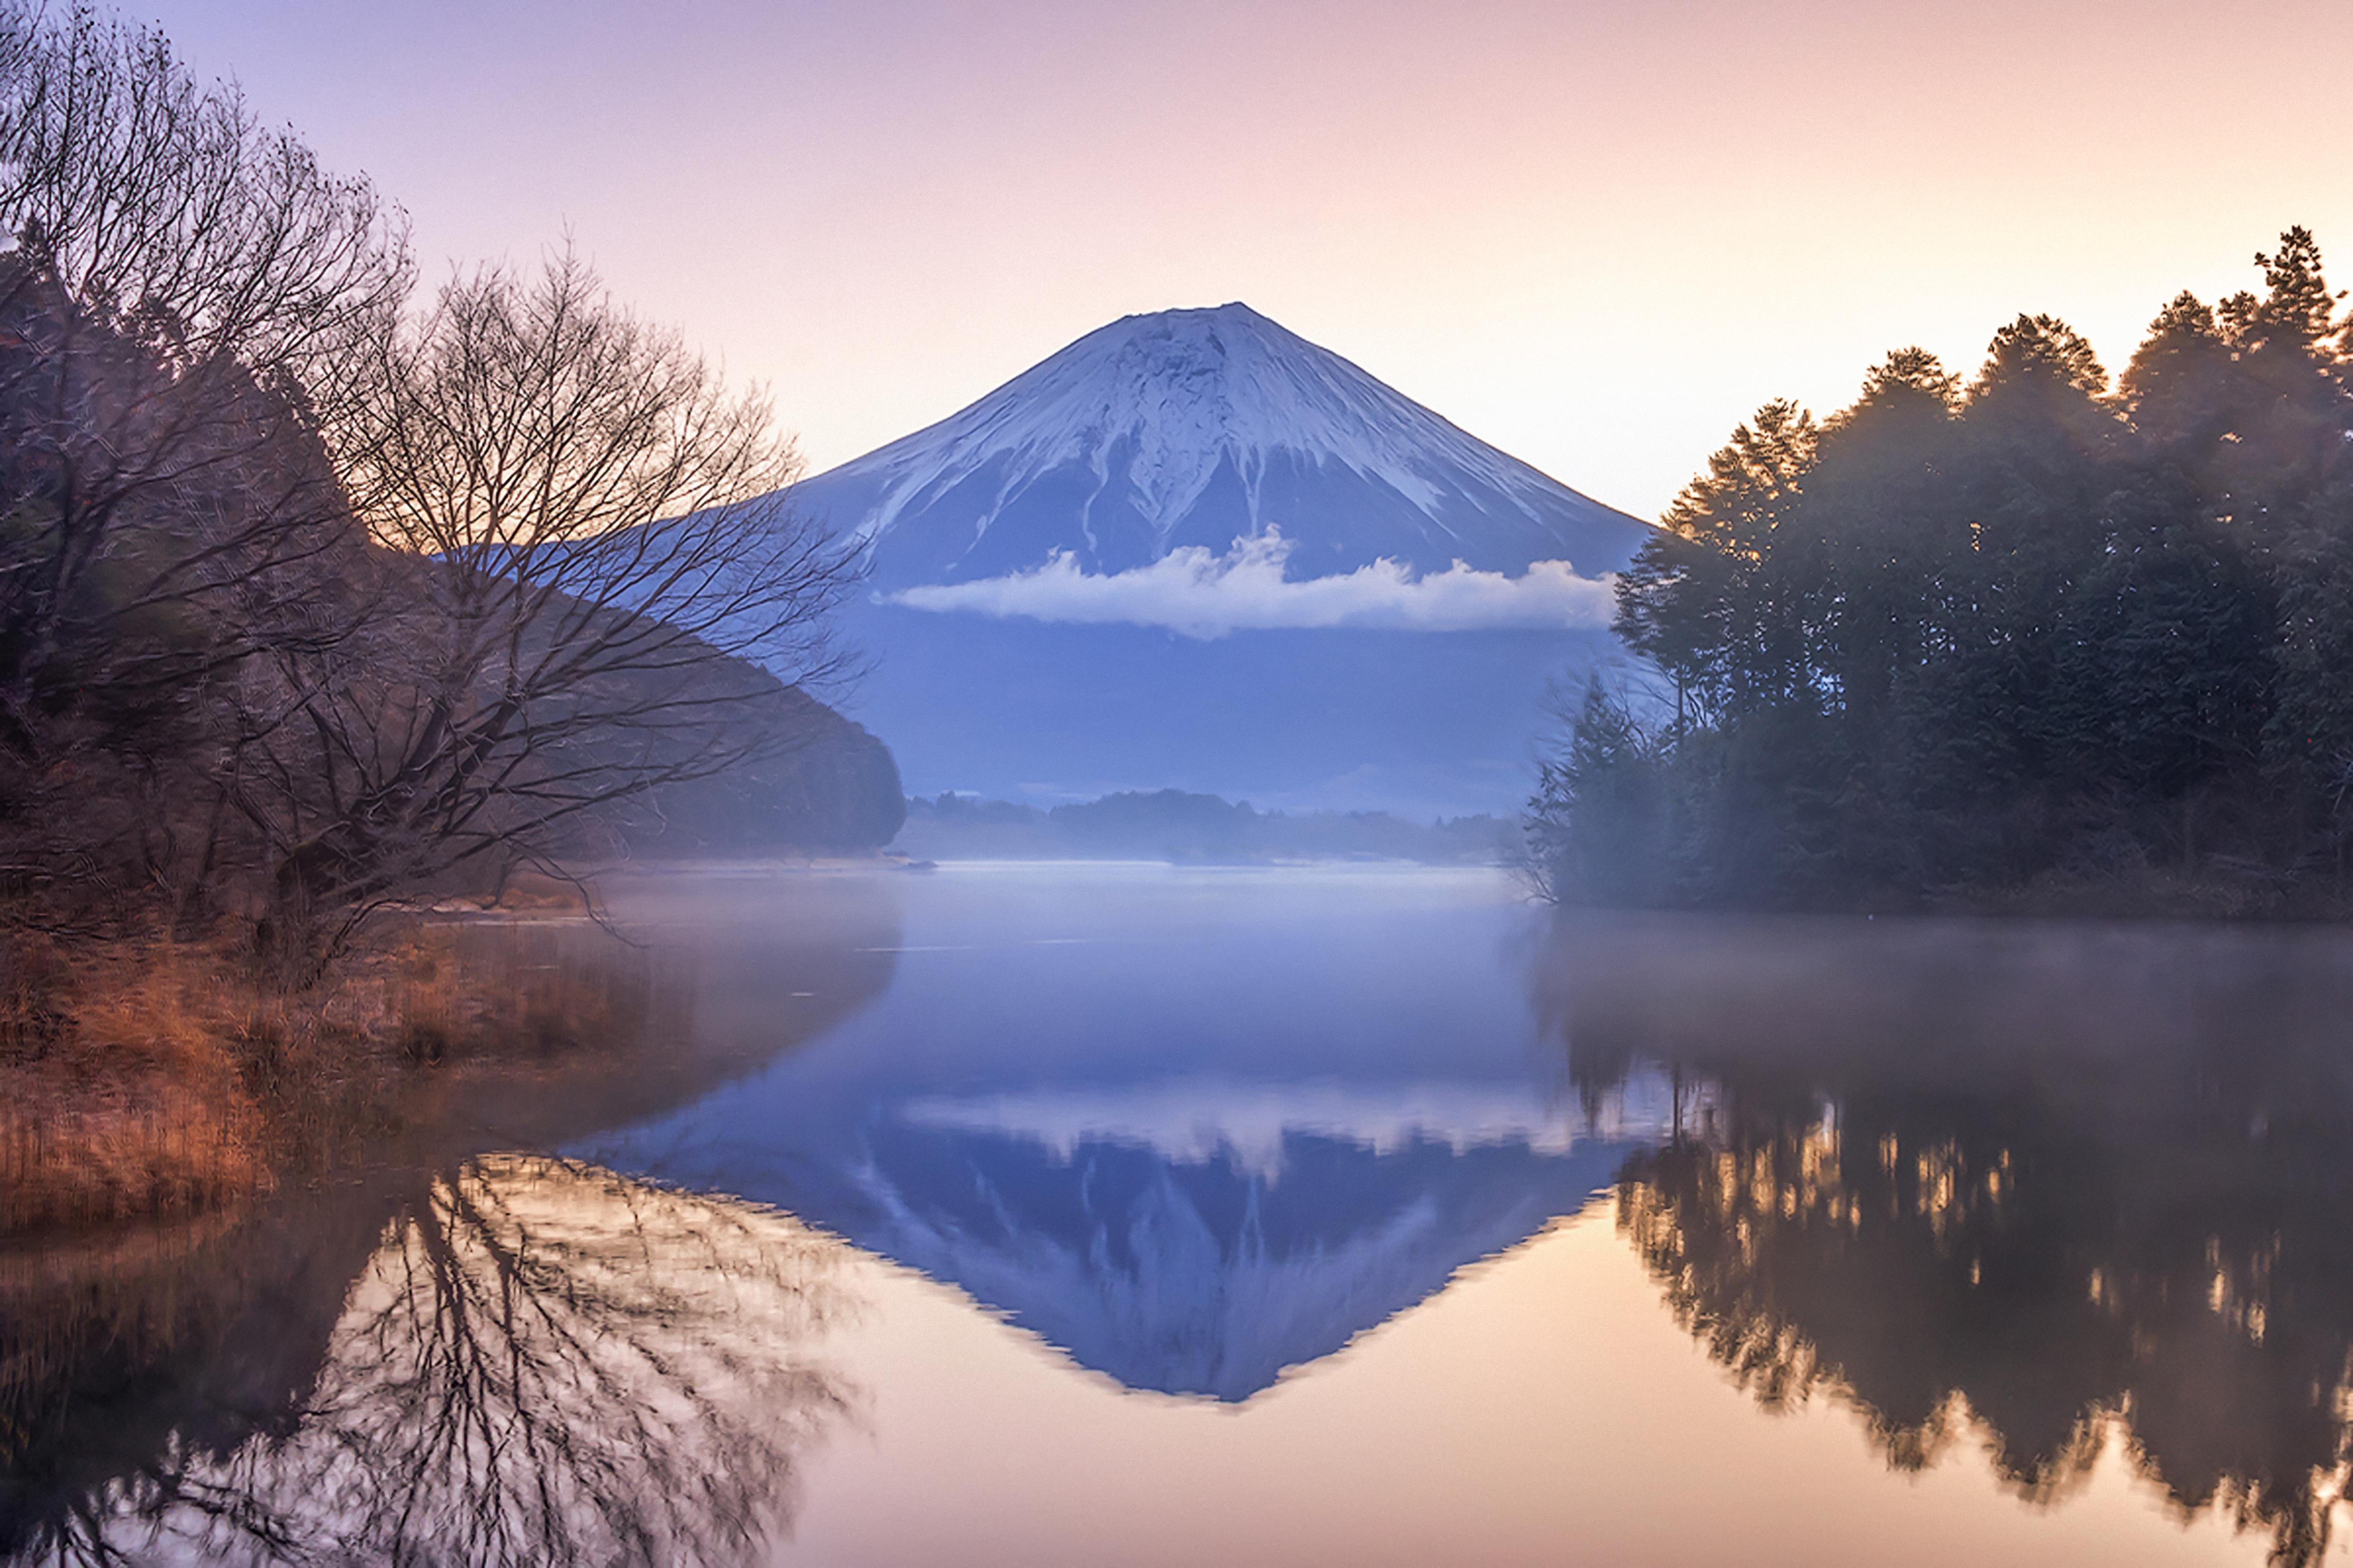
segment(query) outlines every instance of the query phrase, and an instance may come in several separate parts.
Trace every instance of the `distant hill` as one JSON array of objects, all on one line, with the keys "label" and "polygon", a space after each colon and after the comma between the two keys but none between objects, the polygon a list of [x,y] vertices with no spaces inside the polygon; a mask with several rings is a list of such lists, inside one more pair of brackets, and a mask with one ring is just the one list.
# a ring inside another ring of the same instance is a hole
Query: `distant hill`
[{"label": "distant hill", "polygon": [[1249,804],[1171,789],[1122,794],[1042,809],[1020,803],[945,795],[906,802],[906,822],[893,847],[920,858],[1111,858],[1230,864],[1312,859],[1394,859],[1441,864],[1492,864],[1503,854],[1512,827],[1499,817],[1478,816],[1425,824],[1378,812],[1260,812]]},{"label": "distant hill", "polygon": [[[583,741],[568,764],[593,767],[607,754],[640,758],[672,751],[697,773],[614,802],[582,818],[575,828],[575,852],[597,856],[615,853],[665,858],[874,850],[890,843],[905,819],[905,803],[896,762],[885,742],[808,692],[747,660],[725,656],[694,639],[685,639],[664,664],[611,677],[602,698],[617,710],[643,710],[649,719]],[[743,759],[704,773],[697,749],[717,742]],[[670,714],[686,715],[670,727]]]},{"label": "distant hill", "polygon": [[780,850],[834,852],[878,849],[892,842],[907,815],[899,773],[888,745],[861,727],[797,689],[779,686],[766,719],[791,738],[779,753],[706,779],[668,786],[628,813],[622,829],[634,851],[658,857],[750,855]]}]

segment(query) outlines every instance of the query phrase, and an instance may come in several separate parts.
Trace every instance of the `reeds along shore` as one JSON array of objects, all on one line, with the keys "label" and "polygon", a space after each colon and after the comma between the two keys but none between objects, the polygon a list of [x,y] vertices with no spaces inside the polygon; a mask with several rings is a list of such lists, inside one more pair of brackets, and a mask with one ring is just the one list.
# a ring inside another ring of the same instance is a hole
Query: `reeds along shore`
[{"label": "reeds along shore", "polygon": [[538,1062],[617,1044],[641,1034],[651,989],[643,957],[592,927],[512,927],[408,921],[352,954],[324,984],[301,994],[276,988],[236,944],[138,939],[71,942],[19,933],[0,942],[0,1234],[48,1231],[196,1213],[233,1205],[271,1189],[286,1174],[352,1156],[419,1117],[436,1081],[489,1062]]}]

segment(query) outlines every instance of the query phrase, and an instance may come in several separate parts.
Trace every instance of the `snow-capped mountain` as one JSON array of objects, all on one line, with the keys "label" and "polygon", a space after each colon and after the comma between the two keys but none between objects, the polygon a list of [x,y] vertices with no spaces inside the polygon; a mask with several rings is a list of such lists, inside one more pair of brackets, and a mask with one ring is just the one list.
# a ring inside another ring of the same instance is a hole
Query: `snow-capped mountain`
[{"label": "snow-capped mountain", "polygon": [[781,504],[858,543],[870,576],[842,628],[872,669],[845,707],[891,745],[911,792],[965,791],[1046,804],[1131,789],[1185,788],[1291,808],[1391,809],[1417,816],[1513,810],[1526,795],[1529,752],[1548,681],[1615,658],[1609,574],[1623,567],[1651,531],[1472,437],[1342,358],[1239,304],[1126,317],[1087,335],[944,420],[779,493]]},{"label": "snow-capped mountain", "polygon": [[1334,353],[1308,342],[1240,303],[1126,317],[1092,332],[946,419],[804,482],[787,493],[795,509],[866,543],[876,585],[886,591],[1020,573],[1064,552],[1085,573],[1113,574],[1145,565],[1189,546],[1217,553],[1274,531],[1289,542],[1293,576],[1349,572],[1384,559],[1429,573],[1460,561],[1484,571],[1522,572],[1534,561],[1567,561],[1587,577],[1621,568],[1648,529],[1472,437]]}]

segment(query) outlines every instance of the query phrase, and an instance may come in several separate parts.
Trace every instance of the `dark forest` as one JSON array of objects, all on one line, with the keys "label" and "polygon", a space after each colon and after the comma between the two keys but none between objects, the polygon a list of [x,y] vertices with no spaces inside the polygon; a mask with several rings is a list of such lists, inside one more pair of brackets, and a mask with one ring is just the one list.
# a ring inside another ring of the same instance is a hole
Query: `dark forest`
[{"label": "dark forest", "polygon": [[2083,336],[2051,315],[2021,315],[1996,333],[1984,363],[1967,383],[1916,347],[1889,353],[1852,405],[1820,420],[1788,400],[1761,407],[1692,480],[1618,586],[1617,629],[1646,662],[1633,679],[1595,679],[1571,700],[1528,817],[1530,859],[1543,889],[1564,901],[1894,908],[1951,900],[2256,913],[2326,908],[2342,900],[2353,812],[2353,353],[2314,236],[2294,227],[2258,262],[2263,287],[2210,305],[2186,292],[2167,304],[2113,382]]}]

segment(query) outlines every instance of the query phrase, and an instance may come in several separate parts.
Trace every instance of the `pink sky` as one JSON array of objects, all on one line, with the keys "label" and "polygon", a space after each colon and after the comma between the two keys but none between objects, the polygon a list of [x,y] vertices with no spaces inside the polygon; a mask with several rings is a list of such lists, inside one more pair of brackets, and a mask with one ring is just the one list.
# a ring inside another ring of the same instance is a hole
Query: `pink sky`
[{"label": "pink sky", "polygon": [[1064,0],[807,5],[298,0],[144,0],[199,72],[237,76],[265,116],[294,122],[337,168],[365,171],[408,207],[429,261],[533,257],[568,226],[621,296],[771,388],[814,468],[827,467],[945,415],[1080,334],[1122,313],[1241,300],[1599,500],[1653,515],[1745,413],[1776,394],[1834,407],[1885,348],[1917,341],[1970,370],[1993,328],[2021,309],[2056,310],[2090,334],[2115,369],[2170,293],[2248,286],[2251,255],[2292,221],[2311,225],[2353,283],[2353,4],[2303,0],[2244,8],[2161,0],[1478,3],[1116,4]]}]

